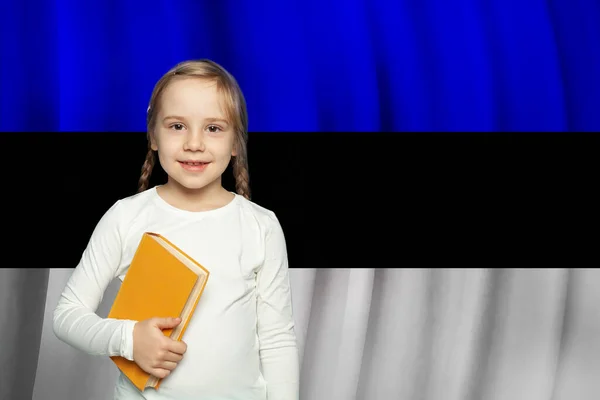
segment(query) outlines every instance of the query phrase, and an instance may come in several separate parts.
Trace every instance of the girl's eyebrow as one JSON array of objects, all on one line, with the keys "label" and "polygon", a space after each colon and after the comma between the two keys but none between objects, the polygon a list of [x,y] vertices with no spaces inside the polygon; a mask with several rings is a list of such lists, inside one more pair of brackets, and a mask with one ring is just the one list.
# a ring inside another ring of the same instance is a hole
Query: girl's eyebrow
[{"label": "girl's eyebrow", "polygon": [[211,118],[206,118],[205,121],[208,122],[218,122],[226,124],[228,124],[228,121],[226,119],[213,117]]},{"label": "girl's eyebrow", "polygon": [[164,121],[171,120],[169,119],[179,120],[183,120],[186,118],[179,116],[167,116],[162,120]]},{"label": "girl's eyebrow", "polygon": [[[219,122],[224,124],[228,124],[228,122],[226,119],[218,117],[211,117],[205,119],[205,122]],[[185,118],[181,116],[167,116],[162,120],[164,121],[171,120],[185,120]]]}]

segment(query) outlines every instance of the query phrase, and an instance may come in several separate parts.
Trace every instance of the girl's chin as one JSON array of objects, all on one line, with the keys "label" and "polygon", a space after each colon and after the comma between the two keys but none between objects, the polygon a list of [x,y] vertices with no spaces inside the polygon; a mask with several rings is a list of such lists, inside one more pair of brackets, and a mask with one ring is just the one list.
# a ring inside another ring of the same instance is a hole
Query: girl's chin
[{"label": "girl's chin", "polygon": [[179,179],[169,178],[169,186],[176,186],[179,190],[188,191],[202,191],[206,190],[219,188],[221,187],[220,180],[216,180],[208,181],[205,179],[185,179],[187,178]]}]

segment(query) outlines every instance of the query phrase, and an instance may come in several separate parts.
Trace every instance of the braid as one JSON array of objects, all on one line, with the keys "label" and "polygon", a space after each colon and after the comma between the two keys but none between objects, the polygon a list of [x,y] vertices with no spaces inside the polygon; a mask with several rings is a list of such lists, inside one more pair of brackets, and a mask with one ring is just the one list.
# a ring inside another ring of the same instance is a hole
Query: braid
[{"label": "braid", "polygon": [[246,161],[245,157],[235,156],[235,159],[233,165],[233,174],[235,178],[236,184],[236,192],[244,197],[249,200],[250,198],[249,176],[247,159]]},{"label": "braid", "polygon": [[149,148],[143,165],[141,175],[139,180],[139,184],[138,193],[145,191],[148,187],[149,183],[149,179],[153,169],[155,163],[155,159],[153,149]]}]

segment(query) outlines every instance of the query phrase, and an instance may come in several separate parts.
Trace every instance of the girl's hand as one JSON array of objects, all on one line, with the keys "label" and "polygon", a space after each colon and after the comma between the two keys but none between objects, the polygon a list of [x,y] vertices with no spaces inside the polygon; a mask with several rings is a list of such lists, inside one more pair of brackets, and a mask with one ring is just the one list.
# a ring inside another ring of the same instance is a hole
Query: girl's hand
[{"label": "girl's hand", "polygon": [[181,360],[188,346],[184,342],[171,339],[163,334],[162,330],[174,328],[181,323],[181,318],[152,318],[143,321],[137,322],[134,327],[133,334],[133,356],[134,360],[140,368],[151,375],[161,379],[167,377],[175,368]]}]

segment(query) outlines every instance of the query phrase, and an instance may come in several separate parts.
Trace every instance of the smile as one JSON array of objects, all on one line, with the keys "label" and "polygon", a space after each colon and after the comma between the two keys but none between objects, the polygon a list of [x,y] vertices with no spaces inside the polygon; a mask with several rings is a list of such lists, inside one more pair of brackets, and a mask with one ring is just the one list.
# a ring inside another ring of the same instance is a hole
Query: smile
[{"label": "smile", "polygon": [[209,163],[210,162],[189,161],[178,161],[179,163],[185,170],[198,172],[199,171],[203,171]]}]

